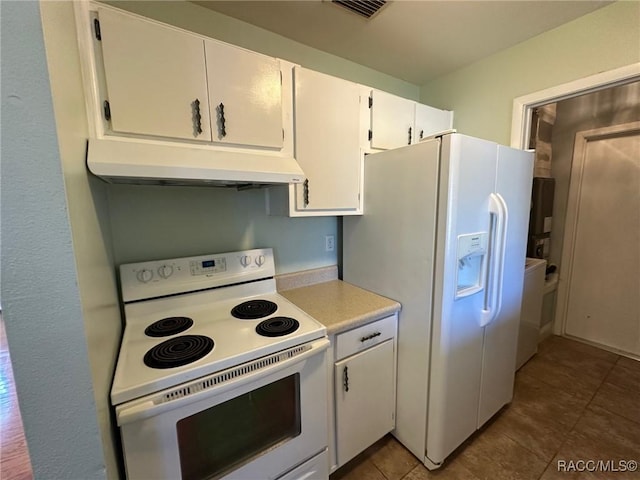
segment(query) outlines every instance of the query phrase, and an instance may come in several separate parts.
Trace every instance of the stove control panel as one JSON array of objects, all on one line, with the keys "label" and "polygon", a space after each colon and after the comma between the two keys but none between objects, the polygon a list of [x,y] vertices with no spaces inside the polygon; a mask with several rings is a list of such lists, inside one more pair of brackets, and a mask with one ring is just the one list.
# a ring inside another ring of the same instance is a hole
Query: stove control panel
[{"label": "stove control panel", "polygon": [[174,270],[173,266],[169,264],[164,264],[158,268],[158,275],[163,278],[169,278],[172,274]]},{"label": "stove control panel", "polygon": [[120,265],[120,274],[122,297],[125,302],[153,298],[168,295],[231,285],[249,281],[273,278],[275,274],[274,258],[272,249],[254,249],[245,251],[217,254],[126,264]]},{"label": "stove control panel", "polygon": [[152,270],[147,269],[142,269],[137,272],[136,277],[140,282],[145,283],[146,283],[152,280],[154,275]]},{"label": "stove control panel", "polygon": [[190,270],[192,275],[205,275],[209,274],[225,272],[227,270],[226,265],[226,259],[224,256],[219,258],[209,258],[202,260],[194,260],[190,261]]}]

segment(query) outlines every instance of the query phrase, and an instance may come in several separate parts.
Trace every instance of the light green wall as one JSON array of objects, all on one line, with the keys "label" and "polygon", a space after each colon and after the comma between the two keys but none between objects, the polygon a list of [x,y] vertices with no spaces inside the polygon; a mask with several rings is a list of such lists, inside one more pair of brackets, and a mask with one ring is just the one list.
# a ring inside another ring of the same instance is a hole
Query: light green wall
[{"label": "light green wall", "polygon": [[[2,182],[0,186],[2,231],[2,304],[17,391],[34,478],[39,479],[108,479],[101,446],[101,432],[96,418],[98,407],[94,401],[82,293],[78,286],[82,261],[78,262],[71,210],[67,208],[65,185],[68,179],[64,171],[62,151],[69,148],[57,137],[39,3],[31,1],[7,1],[1,3],[1,132]],[[0,408],[0,435],[5,434],[5,403]],[[10,449],[0,452],[3,461],[12,455]],[[0,478],[12,478],[11,472],[1,471]],[[0,388],[6,388],[2,377]],[[3,352],[2,363],[8,361]]]},{"label": "light green wall", "polygon": [[112,185],[110,189],[110,204],[113,238],[117,255],[116,264],[151,259],[168,258],[273,246],[277,272],[286,273],[337,264],[336,252],[325,252],[325,235],[337,235],[336,217],[308,218],[293,218],[265,215],[265,191],[260,189],[243,191],[221,188]]},{"label": "light green wall", "polygon": [[353,62],[302,44],[271,32],[189,2],[181,1],[107,1],[111,5],[166,23],[254,51],[286,60],[314,70],[366,85],[414,100],[418,100],[420,91],[418,86]]},{"label": "light green wall", "polygon": [[42,1],[41,13],[48,68],[56,125],[56,129],[73,242],[73,246],[84,325],[84,333],[87,343],[93,390],[102,439],[102,443],[108,476],[112,476],[117,469],[111,433],[111,407],[109,399],[113,371],[121,337],[121,323],[109,221],[107,187],[104,182],[88,174],[85,163],[88,128],[74,16],[73,3],[65,1]]},{"label": "light green wall", "polygon": [[[194,187],[146,187],[122,185],[109,187],[109,202],[115,264],[122,263],[261,247],[274,247],[277,273],[285,273],[337,264],[339,251],[324,252],[324,235],[335,235],[339,242],[338,219],[334,217],[306,218],[290,218],[266,215],[264,191],[237,191],[229,189]],[[246,48],[293,62],[312,69],[384,90],[416,100],[420,89],[416,86],[346,60],[317,50],[248,24],[185,1],[120,1],[105,3],[166,23]]]},{"label": "light green wall", "polygon": [[454,126],[459,132],[509,144],[513,101],[517,97],[640,61],[640,1],[620,1],[589,14],[480,61],[430,82],[421,87],[420,102],[455,111]]}]

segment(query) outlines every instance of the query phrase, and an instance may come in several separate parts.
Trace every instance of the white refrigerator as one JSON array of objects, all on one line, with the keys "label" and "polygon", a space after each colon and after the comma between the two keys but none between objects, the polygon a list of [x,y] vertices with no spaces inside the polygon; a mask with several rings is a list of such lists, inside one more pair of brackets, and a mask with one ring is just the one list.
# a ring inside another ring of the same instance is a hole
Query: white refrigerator
[{"label": "white refrigerator", "polygon": [[467,438],[512,399],[533,169],[533,154],[464,135],[453,133],[405,147],[365,156],[364,165],[364,216],[343,219],[343,280],[401,302],[402,306],[399,319],[396,428],[393,434],[430,469],[436,468]]}]

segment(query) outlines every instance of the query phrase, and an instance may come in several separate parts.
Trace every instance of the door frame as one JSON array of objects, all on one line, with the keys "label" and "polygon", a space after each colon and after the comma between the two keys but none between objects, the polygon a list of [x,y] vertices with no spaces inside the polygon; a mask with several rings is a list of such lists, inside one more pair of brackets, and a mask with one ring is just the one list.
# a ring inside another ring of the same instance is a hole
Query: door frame
[{"label": "door frame", "polygon": [[[555,314],[554,333],[565,335],[569,302],[570,285],[572,276],[576,235],[580,205],[580,197],[582,186],[582,180],[588,143],[595,140],[600,140],[628,133],[640,132],[640,121],[577,132],[575,138],[569,185],[569,190],[564,229],[564,236],[561,254],[562,273],[558,285]],[[610,350],[610,347],[602,346]]]},{"label": "door frame", "polygon": [[[634,82],[640,80],[640,62],[621,67],[582,78],[515,98],[513,102],[511,137],[510,145],[515,148],[528,149],[531,130],[531,122],[534,109],[548,104],[609,88]],[[561,302],[556,301],[555,315],[552,325],[553,333],[557,335],[563,335],[565,319],[563,311],[558,308]],[[559,275],[557,300],[559,300],[561,288],[564,289],[563,275]],[[564,245],[563,243],[562,257],[564,261]]]},{"label": "door frame", "polygon": [[511,146],[520,149],[528,149],[529,138],[531,129],[531,121],[533,110],[538,107],[548,104],[604,89],[629,83],[640,80],[640,62],[632,64],[608,71],[599,73],[515,98],[513,102],[511,137]]}]

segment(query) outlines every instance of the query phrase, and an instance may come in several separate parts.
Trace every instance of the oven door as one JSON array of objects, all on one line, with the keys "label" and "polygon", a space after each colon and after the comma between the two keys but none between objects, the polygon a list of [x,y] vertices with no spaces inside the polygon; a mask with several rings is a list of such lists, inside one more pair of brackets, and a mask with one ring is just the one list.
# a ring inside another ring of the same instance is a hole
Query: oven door
[{"label": "oven door", "polygon": [[127,475],[128,479],[177,479],[190,480],[214,478],[245,479],[252,478],[275,479],[294,469],[327,448],[327,381],[326,352],[329,342],[324,338],[250,362],[121,405],[116,408],[116,416],[121,433]]}]

